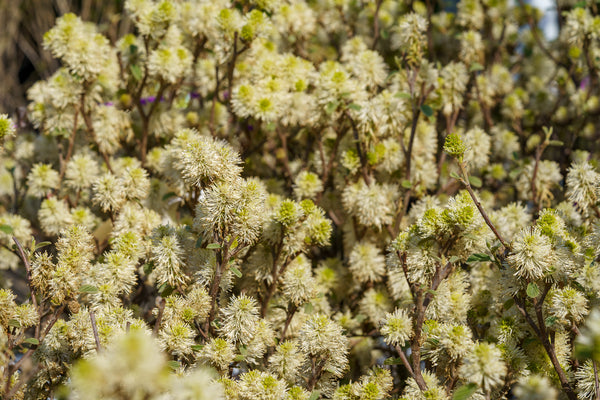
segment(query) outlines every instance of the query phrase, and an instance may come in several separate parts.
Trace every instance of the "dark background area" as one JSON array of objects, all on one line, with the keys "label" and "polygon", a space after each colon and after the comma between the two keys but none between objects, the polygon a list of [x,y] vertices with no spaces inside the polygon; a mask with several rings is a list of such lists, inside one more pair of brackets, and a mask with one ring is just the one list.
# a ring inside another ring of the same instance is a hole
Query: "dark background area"
[{"label": "dark background area", "polygon": [[50,52],[43,49],[43,36],[54,24],[57,17],[69,12],[73,12],[81,16],[84,21],[89,21],[98,23],[102,32],[108,36],[112,42],[127,28],[128,20],[120,22],[120,15],[123,9],[124,0],[0,0],[0,113],[16,114],[20,107],[25,107],[27,89],[38,80],[50,77],[60,64],[51,56]]}]

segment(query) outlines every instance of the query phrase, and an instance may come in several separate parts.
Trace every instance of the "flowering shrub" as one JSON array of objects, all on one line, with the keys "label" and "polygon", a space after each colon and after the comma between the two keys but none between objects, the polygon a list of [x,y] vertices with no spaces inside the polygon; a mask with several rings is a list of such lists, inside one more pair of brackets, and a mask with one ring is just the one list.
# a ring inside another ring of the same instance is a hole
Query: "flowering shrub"
[{"label": "flowering shrub", "polygon": [[453,14],[436,2],[292,0],[218,1],[127,0],[122,20],[125,34],[113,43],[93,24],[66,13],[44,37],[44,45],[63,65],[50,79],[35,83],[29,91],[28,124],[15,125],[8,115],[0,115],[1,164],[0,267],[4,271],[0,293],[0,397],[4,399],[156,399],[301,400],[416,399],[591,399],[599,397],[600,327],[600,220],[599,125],[600,16],[596,4],[560,2],[560,38],[548,43],[535,26],[541,14],[530,6],[505,1],[461,0]]}]

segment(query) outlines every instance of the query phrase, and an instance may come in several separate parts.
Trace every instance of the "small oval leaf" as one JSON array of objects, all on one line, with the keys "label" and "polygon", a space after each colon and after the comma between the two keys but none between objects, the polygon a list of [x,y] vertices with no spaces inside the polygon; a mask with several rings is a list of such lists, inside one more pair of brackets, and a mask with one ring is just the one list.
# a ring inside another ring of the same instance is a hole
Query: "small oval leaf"
[{"label": "small oval leaf", "polygon": [[540,290],[537,284],[532,282],[528,284],[526,291],[527,295],[531,298],[535,298],[540,294]]},{"label": "small oval leaf", "polygon": [[241,271],[237,268],[233,266],[231,266],[230,269],[235,276],[239,278],[241,278],[243,276]]},{"label": "small oval leaf", "polygon": [[99,292],[99,289],[96,287],[92,285],[84,285],[80,287],[80,293],[94,294]]},{"label": "small oval leaf", "polygon": [[460,387],[455,391],[453,396],[452,399],[455,400],[466,400],[470,398],[477,390],[478,389],[478,385],[474,383],[470,383]]},{"label": "small oval leaf", "polygon": [[430,118],[433,114],[434,113],[432,108],[428,105],[424,104],[422,105],[421,105],[420,109],[423,113],[425,115]]}]

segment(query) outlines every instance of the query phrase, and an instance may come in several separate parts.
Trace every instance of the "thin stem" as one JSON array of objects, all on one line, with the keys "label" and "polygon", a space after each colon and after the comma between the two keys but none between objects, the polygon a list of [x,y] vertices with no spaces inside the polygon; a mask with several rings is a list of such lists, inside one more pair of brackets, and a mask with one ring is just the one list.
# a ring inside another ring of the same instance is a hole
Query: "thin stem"
[{"label": "thin stem", "polygon": [[71,135],[69,139],[69,144],[65,158],[62,161],[60,173],[59,178],[59,186],[62,181],[66,172],[66,168],[69,161],[72,156],[76,135],[77,129],[79,112],[76,109],[74,116],[74,120],[73,129]]},{"label": "thin stem", "polygon": [[31,268],[28,257],[27,257],[21,244],[17,238],[14,235],[12,238],[16,245],[19,255],[24,263],[26,271],[27,278],[28,284],[30,288],[30,294],[32,302],[39,315],[39,309],[35,293],[32,287],[32,275]]},{"label": "thin stem", "polygon": [[462,182],[465,186],[468,192],[487,225],[498,239],[503,246],[507,249],[510,248],[508,244],[496,228],[489,218],[487,214],[481,205],[469,182],[468,175],[464,161],[457,161],[463,175]]},{"label": "thin stem", "polygon": [[290,310],[288,310],[286,320],[281,334],[280,341],[283,341],[285,338],[285,336],[293,317],[298,308],[295,304],[291,306]]},{"label": "thin stem", "polygon": [[403,364],[409,373],[412,378],[416,380],[414,372],[403,350],[400,346],[396,346],[396,350]]},{"label": "thin stem", "polygon": [[548,144],[548,140],[544,140],[538,147],[536,151],[536,154],[534,167],[531,180],[531,187],[532,195],[534,206],[534,213],[536,214],[539,212],[541,199],[538,199],[538,197],[536,181],[539,168],[539,164],[543,153]]},{"label": "thin stem", "polygon": [[95,341],[97,351],[100,352],[102,348],[101,345],[99,336],[96,323],[95,314],[91,309],[89,313],[93,333]]},{"label": "thin stem", "polygon": [[162,322],[162,318],[164,313],[166,302],[163,297],[159,297],[158,312],[157,318],[153,329],[153,336],[157,336],[159,330]]},{"label": "thin stem", "polygon": [[381,0],[377,0],[376,4],[376,8],[374,13],[373,32],[373,40],[372,47],[370,47],[374,50],[376,48],[380,35],[379,23],[379,19],[378,15],[382,4],[384,2]]}]

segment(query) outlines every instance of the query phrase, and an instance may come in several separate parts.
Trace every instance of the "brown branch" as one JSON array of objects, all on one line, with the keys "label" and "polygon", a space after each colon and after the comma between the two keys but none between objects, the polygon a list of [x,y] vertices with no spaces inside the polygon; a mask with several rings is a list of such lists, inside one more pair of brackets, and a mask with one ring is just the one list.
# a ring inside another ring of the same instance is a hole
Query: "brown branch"
[{"label": "brown branch", "polygon": [[153,336],[157,336],[159,330],[162,322],[162,319],[166,303],[166,302],[163,297],[159,297],[158,300],[158,313],[153,330]]},{"label": "brown branch", "polygon": [[464,162],[457,160],[459,166],[463,175],[462,183],[464,184],[468,192],[487,225],[498,239],[505,249],[509,248],[508,244],[498,231],[489,218],[487,214],[481,205],[474,192],[468,179],[468,174],[466,170],[466,166]]},{"label": "brown branch", "polygon": [[412,378],[416,380],[414,372],[406,356],[406,355],[400,346],[395,346],[396,350],[403,364],[409,373]]},{"label": "brown branch", "polygon": [[378,16],[383,0],[377,0],[376,3],[376,8],[374,13],[373,32],[373,42],[371,47],[373,50],[376,48],[380,35],[379,22],[379,18]]},{"label": "brown branch", "polygon": [[93,334],[95,341],[97,351],[100,352],[102,348],[97,328],[95,316],[94,312],[91,309],[89,313],[92,328]]},{"label": "brown branch", "polygon": [[76,136],[78,121],[78,117],[79,113],[77,109],[75,112],[74,119],[73,129],[71,135],[69,139],[69,144],[65,158],[62,160],[60,173],[59,178],[59,186],[60,186],[64,177],[66,170],[67,165],[71,158],[73,151]]}]

